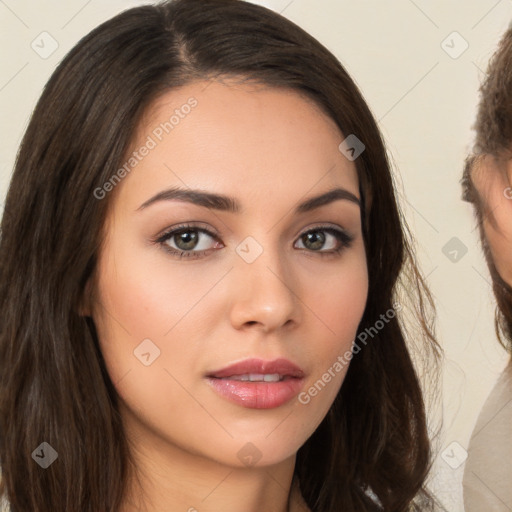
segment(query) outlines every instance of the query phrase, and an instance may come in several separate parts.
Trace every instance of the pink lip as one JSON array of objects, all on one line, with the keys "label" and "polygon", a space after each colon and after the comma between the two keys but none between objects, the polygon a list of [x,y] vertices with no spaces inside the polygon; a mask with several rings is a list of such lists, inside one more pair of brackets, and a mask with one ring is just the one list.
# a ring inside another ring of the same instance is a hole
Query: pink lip
[{"label": "pink lip", "polygon": [[[298,366],[285,359],[279,359],[272,361],[266,361],[258,359],[248,359],[206,375],[208,382],[216,392],[225,398],[237,404],[248,408],[267,409],[278,407],[289,401],[298,394],[303,384],[305,374]],[[255,382],[235,380],[229,378],[248,374],[278,374],[284,379],[277,382]]]}]

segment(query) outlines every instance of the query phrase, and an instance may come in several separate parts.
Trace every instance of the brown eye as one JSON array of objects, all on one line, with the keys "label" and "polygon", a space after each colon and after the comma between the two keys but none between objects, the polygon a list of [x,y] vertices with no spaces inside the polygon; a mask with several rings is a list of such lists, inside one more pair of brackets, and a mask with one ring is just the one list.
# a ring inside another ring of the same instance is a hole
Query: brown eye
[{"label": "brown eye", "polygon": [[193,230],[189,230],[182,232],[178,233],[174,233],[173,238],[176,245],[178,249],[183,250],[187,250],[194,249],[199,239],[198,232]]},{"label": "brown eye", "polygon": [[308,248],[314,250],[321,249],[325,243],[326,237],[324,233],[320,231],[315,231],[304,234],[301,238],[304,245]]},{"label": "brown eye", "polygon": [[220,244],[215,234],[206,229],[191,225],[181,225],[174,229],[168,231],[154,241],[163,246],[166,251],[174,256],[180,257],[197,258],[205,255],[214,250],[220,248]]},{"label": "brown eye", "polygon": [[[299,239],[303,247],[298,247],[306,249],[312,252],[316,252],[322,255],[326,255],[335,253],[339,253],[344,249],[350,247],[350,246],[354,238],[343,231],[330,227],[320,227],[303,233]],[[328,247],[324,248],[327,243]]]}]

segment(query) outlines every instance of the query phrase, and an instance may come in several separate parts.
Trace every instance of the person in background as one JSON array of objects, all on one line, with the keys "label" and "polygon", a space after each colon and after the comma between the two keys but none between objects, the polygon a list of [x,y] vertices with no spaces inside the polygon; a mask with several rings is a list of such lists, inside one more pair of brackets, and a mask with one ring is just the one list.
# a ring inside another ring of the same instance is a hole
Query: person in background
[{"label": "person in background", "polygon": [[480,89],[481,94],[475,126],[476,135],[473,153],[466,158],[462,181],[463,199],[473,204],[479,228],[481,242],[492,279],[493,290],[497,301],[495,325],[498,338],[508,354],[508,363],[488,397],[479,415],[468,446],[468,456],[465,466],[463,481],[464,504],[466,512],[506,512],[512,510],[512,365],[510,357],[512,350],[512,27],[503,36],[496,52],[490,61],[485,79]]}]

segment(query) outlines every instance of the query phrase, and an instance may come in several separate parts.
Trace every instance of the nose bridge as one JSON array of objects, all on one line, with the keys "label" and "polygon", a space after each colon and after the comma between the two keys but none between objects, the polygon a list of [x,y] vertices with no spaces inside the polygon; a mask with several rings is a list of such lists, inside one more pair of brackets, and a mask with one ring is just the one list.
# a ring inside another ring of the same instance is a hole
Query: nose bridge
[{"label": "nose bridge", "polygon": [[236,248],[236,257],[235,264],[236,270],[234,300],[232,315],[232,321],[239,326],[246,322],[264,324],[267,329],[273,329],[283,325],[291,319],[297,320],[297,298],[294,289],[291,267],[286,267],[286,261],[281,248],[270,234],[258,236],[259,240],[251,236],[246,237]]}]

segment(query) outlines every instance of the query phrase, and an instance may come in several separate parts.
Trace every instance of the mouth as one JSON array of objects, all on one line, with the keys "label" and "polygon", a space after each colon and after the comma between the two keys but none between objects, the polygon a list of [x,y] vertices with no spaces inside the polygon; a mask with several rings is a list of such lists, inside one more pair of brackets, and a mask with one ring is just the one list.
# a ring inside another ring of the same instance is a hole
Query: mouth
[{"label": "mouth", "polygon": [[288,402],[298,394],[303,385],[305,374],[298,366],[285,359],[279,359],[272,361],[267,361],[256,359],[248,359],[206,375],[207,382],[220,396],[236,404],[247,408],[262,409],[270,409],[278,407]]},{"label": "mouth", "polygon": [[279,382],[291,377],[286,375],[274,374],[245,374],[243,375],[235,375],[228,377],[223,377],[222,380],[236,380],[246,382]]}]

